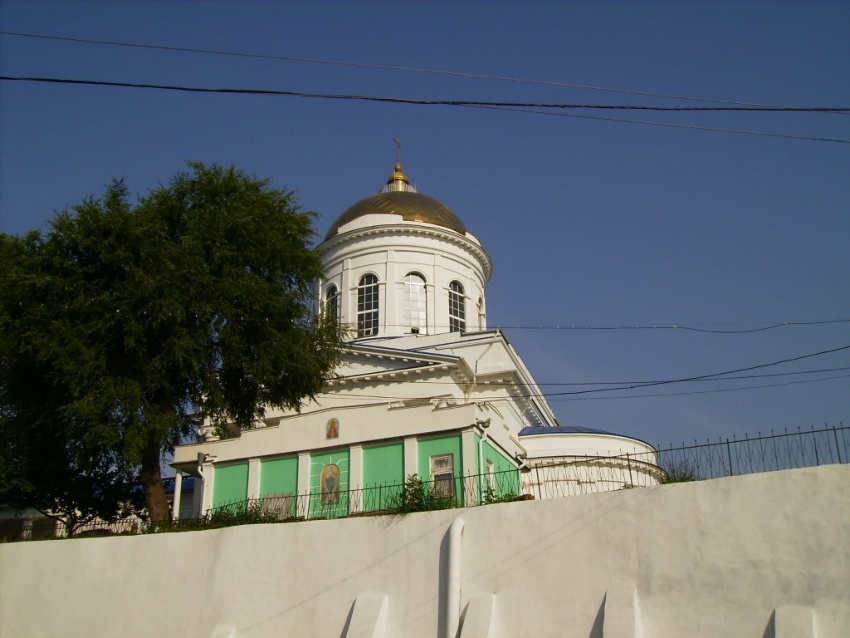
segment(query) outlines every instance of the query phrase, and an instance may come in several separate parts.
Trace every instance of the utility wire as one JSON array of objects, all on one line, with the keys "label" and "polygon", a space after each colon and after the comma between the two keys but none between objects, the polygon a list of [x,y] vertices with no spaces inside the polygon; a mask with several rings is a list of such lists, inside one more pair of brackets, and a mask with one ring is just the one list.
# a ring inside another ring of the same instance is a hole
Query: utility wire
[{"label": "utility wire", "polygon": [[[815,383],[837,379],[850,378],[850,375],[836,375],[817,379],[808,379],[768,384],[701,390],[647,394],[637,394],[617,396],[598,396],[588,397],[564,396],[547,393],[534,393],[523,396],[529,398],[544,398],[551,402],[574,401],[596,401],[658,397],[681,396],[722,392],[730,392],[748,390],[763,389],[808,383]],[[409,398],[396,396],[358,394],[350,398],[360,398],[386,400],[399,400]],[[437,397],[430,396],[415,398],[411,400],[428,400]],[[337,398],[328,393],[319,393],[328,398]]]},{"label": "utility wire", "polygon": [[768,137],[824,142],[849,144],[850,140],[837,138],[828,138],[779,133],[766,131],[756,131],[745,129],[735,129],[719,127],[712,127],[665,122],[626,119],[583,114],[550,112],[527,109],[479,106],[474,108],[485,108],[504,111],[549,116],[592,120],[672,128],[749,135],[753,136]]},{"label": "utility wire", "polygon": [[183,47],[133,43],[57,36],[9,31],[0,31],[2,35],[90,44],[215,55],[329,65],[439,75],[475,79],[493,80],[516,83],[588,90],[641,96],[743,106],[770,107],[779,107],[779,105],[696,97],[628,89],[622,89],[592,85],[513,77],[509,76],[480,74],[456,71],[392,65],[386,65],[347,61],[291,56],[286,56]]},{"label": "utility wire", "polygon": [[846,323],[850,323],[850,318],[837,319],[806,321],[792,321],[774,322],[769,325],[756,328],[736,329],[711,329],[677,324],[663,325],[636,325],[632,326],[626,325],[607,326],[575,325],[548,325],[530,326],[514,325],[496,326],[495,329],[528,330],[576,330],[599,331],[624,330],[679,330],[715,334],[741,334],[761,332],[774,329],[793,326],[807,326]]},{"label": "utility wire", "polygon": [[[464,101],[440,101],[371,96],[328,94],[315,94],[291,91],[248,89],[216,89],[197,87],[67,79],[53,78],[0,76],[0,80],[98,86],[163,90],[182,92],[278,96],[323,99],[365,101],[426,106],[455,106],[469,108],[479,108],[515,112],[634,124],[729,133],[810,141],[850,144],[850,139],[829,138],[737,129],[680,124],[606,117],[571,113],[558,113],[504,106],[510,103]],[[569,109],[588,109],[601,108],[669,110],[675,107],[654,107],[595,105],[578,105],[560,104],[556,108]],[[833,107],[812,107],[816,109],[827,109],[822,111],[800,110],[795,107],[766,108],[767,112],[813,112],[850,113],[848,109]],[[712,110],[708,107],[699,110]],[[555,108],[556,104],[548,107]]]},{"label": "utility wire", "polygon": [[[486,331],[499,330],[509,330],[574,331],[646,331],[667,330],[726,335],[755,333],[782,328],[792,327],[815,326],[850,323],[850,318],[838,318],[819,320],[796,320],[765,322],[737,322],[729,323],[688,325],[676,324],[658,324],[630,325],[626,324],[610,325],[578,325],[574,324],[564,325],[509,325],[511,324],[490,326]],[[283,320],[272,318],[261,318],[243,317],[237,319],[244,322],[267,323],[287,323]],[[701,326],[723,326],[726,325],[760,325],[753,328],[725,329],[711,328]],[[381,324],[386,328],[409,328],[407,324],[387,324]],[[436,325],[437,330],[449,331],[449,324]],[[354,330],[355,324],[344,324]],[[375,337],[364,337],[364,339],[372,339]]]},{"label": "utility wire", "polygon": [[[849,345],[761,364],[721,372],[660,381],[640,382],[613,387],[549,393],[532,393],[526,396],[531,397],[564,397],[606,392],[613,392],[680,383],[692,382],[711,379],[716,380],[728,380],[732,378],[727,376],[750,371],[803,360],[850,349]],[[371,398],[400,399],[397,397],[370,395],[362,395],[358,394],[358,397]],[[433,397],[420,397],[427,400]]]},{"label": "utility wire", "polygon": [[715,373],[694,376],[690,377],[645,383],[632,384],[609,388],[600,388],[556,393],[552,393],[548,396],[564,396],[616,391],[688,382],[730,375],[798,361],[850,349],[850,345],[840,347],[767,363]]},{"label": "utility wire", "polygon": [[57,78],[0,76],[0,80],[102,86],[125,88],[139,88],[187,92],[298,97],[316,99],[362,101],[431,106],[454,106],[522,109],[527,108],[576,110],[580,109],[597,110],[631,110],[665,112],[716,112],[720,111],[751,112],[815,113],[850,113],[850,107],[793,107],[779,106],[761,107],[739,106],[722,106],[681,107],[568,103],[553,103],[463,100],[439,100],[351,94],[315,93],[269,89],[223,88],[191,87],[179,85],[169,85]]},{"label": "utility wire", "polygon": [[[631,384],[645,385],[658,382],[656,381],[618,381],[614,382],[547,382],[530,384],[510,382],[498,383],[491,382],[486,384],[487,387],[528,387],[601,386]],[[696,380],[700,382],[721,382],[732,380],[781,377],[824,373],[850,370],[850,365],[845,367],[829,368],[791,372],[745,375],[727,376],[720,378],[707,378]],[[458,385],[453,381],[439,381],[417,380],[412,383],[424,385]]]},{"label": "utility wire", "polygon": [[763,389],[800,384],[812,383],[845,378],[850,378],[850,375],[837,375],[818,379],[809,379],[779,383],[716,389],[665,393],[596,397],[556,397],[551,401],[576,401],[609,400],[662,397],[693,395],[746,390]]}]

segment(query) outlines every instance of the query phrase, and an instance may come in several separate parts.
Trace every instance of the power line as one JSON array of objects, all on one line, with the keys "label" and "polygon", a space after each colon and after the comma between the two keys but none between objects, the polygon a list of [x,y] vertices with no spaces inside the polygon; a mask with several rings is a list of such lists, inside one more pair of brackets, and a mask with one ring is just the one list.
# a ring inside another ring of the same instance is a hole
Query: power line
[{"label": "power line", "polygon": [[646,330],[680,330],[713,334],[741,334],[761,332],[785,327],[798,326],[807,326],[846,323],[850,323],[850,318],[842,319],[817,320],[809,321],[791,321],[773,322],[769,325],[756,328],[736,329],[712,329],[678,324],[660,325],[619,325],[613,326],[573,325],[544,325],[532,326],[512,325],[496,326],[495,329],[528,330],[574,330],[585,331]]},{"label": "power line", "polygon": [[[708,380],[727,381],[736,378],[730,376],[741,372],[745,372],[803,360],[850,349],[850,345],[840,347],[761,364],[721,372],[660,381],[638,382],[606,388],[598,388],[573,391],[541,393],[532,393],[525,395],[530,398],[539,397],[547,398],[556,397],[571,397],[579,395],[637,389],[657,386]],[[401,397],[393,396],[371,395],[358,394],[358,397],[397,400]],[[773,385],[780,386],[798,382],[785,382]],[[429,399],[434,397],[419,397],[420,400]],[[842,370],[845,368],[837,368],[833,370]],[[843,375],[833,378],[843,378]],[[760,387],[770,387],[765,385]]]},{"label": "power line", "polygon": [[497,110],[556,117],[584,119],[670,128],[749,135],[751,136],[768,137],[812,141],[849,144],[850,140],[837,138],[828,138],[779,133],[775,132],[715,127],[643,120],[637,120],[580,114],[547,112],[528,109],[489,107],[480,106],[475,108],[485,108]]},{"label": "power line", "polygon": [[838,375],[817,379],[809,379],[770,384],[765,384],[750,386],[741,386],[733,388],[727,388],[678,392],[633,395],[595,397],[556,397],[551,401],[576,401],[609,400],[661,397],[693,395],[726,392],[731,392],[745,390],[764,389],[785,386],[819,382],[845,378],[850,378],[850,375]]},{"label": "power line", "polygon": [[[681,331],[710,334],[729,335],[755,333],[783,328],[846,324],[850,323],[850,317],[818,320],[793,320],[766,322],[739,322],[686,325],[673,323],[669,324],[625,324],[607,325],[553,324],[545,325],[499,324],[489,327],[487,331],[497,330],[550,331]],[[286,321],[274,318],[262,318],[242,317],[232,319],[246,322],[271,323],[286,323]],[[706,326],[726,326],[756,325],[760,327],[730,329],[710,328]],[[409,328],[408,324],[395,324],[385,323],[381,325],[386,328]],[[449,332],[449,324],[435,325],[438,331]],[[354,330],[355,324],[344,324]]]},{"label": "power line", "polygon": [[315,93],[270,89],[225,88],[192,87],[180,85],[170,85],[58,78],[0,76],[0,80],[115,87],[120,88],[139,88],[185,92],[296,97],[315,99],[380,102],[385,103],[428,106],[454,106],[522,109],[527,108],[579,110],[632,110],[662,112],[760,112],[805,113],[850,113],[850,107],[766,107],[732,106],[679,107],[657,106],[561,103],[463,100],[439,100],[351,94]]},{"label": "power line", "polygon": [[[679,396],[762,389],[826,381],[846,378],[850,378],[850,375],[836,375],[817,379],[808,379],[776,383],[728,388],[647,394],[639,394],[616,396],[598,396],[588,397],[564,396],[546,393],[535,393],[524,395],[530,398],[544,398],[552,402],[575,401],[597,401],[627,399],[660,397]],[[379,399],[386,400],[402,400],[397,396],[357,394],[357,398]],[[434,396],[413,398],[413,400],[430,400]],[[322,393],[327,397],[329,393]]]},{"label": "power line", "polygon": [[[530,384],[510,382],[498,383],[486,383],[487,387],[529,387],[598,386],[632,384],[649,385],[658,381],[610,381],[608,382],[547,382]],[[824,373],[850,370],[850,366],[844,367],[828,368],[790,372],[747,375],[727,376],[720,378],[707,378],[699,379],[693,382],[723,382],[732,380],[781,377]],[[415,384],[430,385],[456,385],[455,381],[439,381],[417,380]]]},{"label": "power line", "polygon": [[472,79],[494,80],[506,82],[618,93],[641,96],[743,106],[766,107],[782,107],[779,105],[687,96],[638,90],[613,88],[602,86],[513,77],[417,67],[375,64],[327,59],[239,52],[220,50],[135,43],[56,36],[10,31],[0,31],[2,35],[90,44],[180,52],[296,62],[415,73],[440,75]]},{"label": "power line", "polygon": [[[575,118],[664,127],[729,133],[810,141],[850,144],[848,139],[829,138],[737,129],[626,119],[570,113],[559,113],[504,106],[508,103],[444,100],[426,100],[372,96],[332,94],[317,94],[278,90],[211,88],[119,82],[36,77],[0,76],[0,80],[33,82],[160,90],[183,92],[241,95],[257,95],[340,100],[349,100],[427,106],[454,106],[458,107],[490,109],[502,111]],[[812,107],[825,111],[800,110],[795,107],[781,107],[780,112],[815,112],[846,113],[850,111],[833,107]],[[571,109],[615,108],[608,105],[577,105],[561,104],[556,108]],[[673,107],[644,107],[623,105],[615,107],[621,109],[641,109],[666,110]],[[778,109],[765,109],[775,113]],[[555,108],[554,104],[546,108]]]},{"label": "power line", "polygon": [[740,368],[717,373],[713,373],[683,378],[625,385],[611,388],[601,388],[554,393],[547,396],[560,396],[575,395],[626,390],[702,380],[716,377],[720,377],[774,366],[798,361],[850,349],[850,345],[821,351],[795,357],[778,360],[773,362]]}]

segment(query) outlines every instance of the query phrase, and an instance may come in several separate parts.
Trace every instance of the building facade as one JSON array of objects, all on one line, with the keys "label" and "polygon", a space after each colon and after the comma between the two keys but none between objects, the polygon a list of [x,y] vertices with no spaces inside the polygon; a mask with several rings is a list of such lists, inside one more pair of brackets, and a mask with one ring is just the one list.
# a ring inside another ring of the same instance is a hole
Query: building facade
[{"label": "building facade", "polygon": [[[659,476],[650,445],[607,432],[560,426],[532,376],[504,333],[487,327],[485,287],[492,273],[492,261],[480,242],[450,208],[435,199],[416,191],[398,163],[380,193],[356,202],[338,217],[317,249],[322,258],[324,279],[317,283],[316,303],[323,313],[333,313],[352,333],[339,369],[315,400],[297,412],[268,410],[262,421],[236,438],[220,440],[210,427],[202,427],[200,442],[176,448],[172,465],[177,471],[174,492],[174,511],[197,515],[255,498],[275,503],[282,516],[333,517],[390,507],[407,477],[414,475],[431,484],[431,491],[465,504],[526,493],[541,497],[562,495],[556,484],[571,485],[568,492],[608,490],[655,483]],[[592,480],[585,474],[546,470],[552,465],[586,465],[588,457],[615,454],[640,455],[647,463],[608,464],[604,480]],[[191,508],[182,501],[182,474],[195,477]]]}]

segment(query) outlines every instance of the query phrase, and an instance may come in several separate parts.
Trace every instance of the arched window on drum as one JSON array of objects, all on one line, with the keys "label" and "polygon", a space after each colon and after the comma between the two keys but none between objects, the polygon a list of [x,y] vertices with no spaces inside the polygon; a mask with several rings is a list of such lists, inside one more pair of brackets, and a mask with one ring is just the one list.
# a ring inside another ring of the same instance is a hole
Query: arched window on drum
[{"label": "arched window on drum", "polygon": [[406,275],[404,279],[403,298],[403,313],[402,318],[404,327],[412,334],[424,334],[427,329],[427,312],[426,281],[421,274],[413,272]]},{"label": "arched window on drum", "polygon": [[324,308],[325,316],[334,318],[334,319],[339,320],[340,316],[339,291],[335,285],[331,285],[326,289]]},{"label": "arched window on drum", "polygon": [[379,323],[379,289],[378,280],[376,276],[372,274],[368,274],[361,277],[358,287],[357,304],[357,336],[361,337],[377,335]]},{"label": "arched window on drum", "polygon": [[463,285],[456,281],[451,281],[449,288],[448,298],[449,302],[449,328],[451,332],[464,331],[466,327],[465,298]]}]

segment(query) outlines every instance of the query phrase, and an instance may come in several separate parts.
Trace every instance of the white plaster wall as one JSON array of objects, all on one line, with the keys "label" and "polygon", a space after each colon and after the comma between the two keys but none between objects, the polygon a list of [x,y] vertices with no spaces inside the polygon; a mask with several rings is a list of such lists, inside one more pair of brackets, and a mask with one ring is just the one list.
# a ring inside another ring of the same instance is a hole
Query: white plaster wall
[{"label": "white plaster wall", "polygon": [[[174,454],[174,465],[196,463],[198,452],[215,456],[216,463],[307,451],[321,452],[331,449],[416,435],[424,435],[473,426],[477,414],[475,405],[470,403],[437,408],[429,404],[417,407],[393,408],[386,404],[367,406],[342,412],[329,411],[309,414],[281,421],[280,425],[241,432],[240,438],[211,441],[176,447]],[[333,416],[339,419],[339,438],[326,439],[326,422]]]},{"label": "white plaster wall", "polygon": [[561,457],[600,456],[623,456],[627,454],[647,463],[656,463],[657,454],[654,448],[648,444],[638,440],[622,436],[591,433],[561,433],[557,432],[553,434],[541,434],[525,435],[521,437],[521,441],[528,454],[528,459],[557,459]]},{"label": "white plaster wall", "polygon": [[386,215],[376,215],[374,220],[368,215],[340,228],[340,234],[323,243],[318,249],[322,257],[324,277],[321,287],[323,298],[329,284],[335,284],[340,291],[340,318],[343,323],[357,324],[357,288],[360,278],[366,274],[373,274],[379,279],[379,334],[400,336],[411,331],[402,324],[403,298],[403,279],[409,272],[418,272],[425,278],[428,299],[427,320],[427,334],[448,333],[448,286],[455,279],[463,285],[466,299],[466,325],[469,330],[485,329],[486,325],[484,318],[479,321],[477,302],[484,299],[484,287],[492,267],[490,260],[476,239],[434,225],[401,221],[396,216],[395,224],[387,224]]},{"label": "white plaster wall", "polygon": [[[0,544],[0,637],[78,636],[139,637],[162,635],[206,638],[210,636],[439,636],[447,546],[446,532],[457,515],[466,521],[461,544],[461,608],[468,612],[461,636],[600,638],[613,636],[768,637],[781,636],[846,637],[850,609],[850,465],[786,471],[553,500],[521,502],[406,516],[402,519],[371,518],[241,527],[214,531],[150,536]],[[384,604],[383,632],[373,624]]]}]

